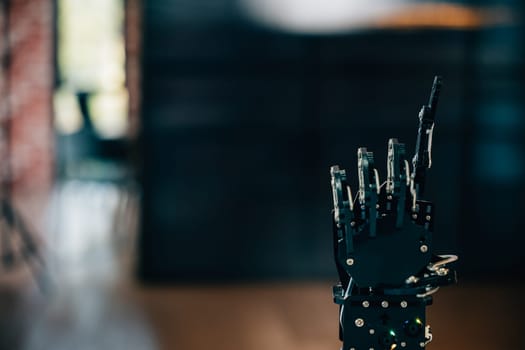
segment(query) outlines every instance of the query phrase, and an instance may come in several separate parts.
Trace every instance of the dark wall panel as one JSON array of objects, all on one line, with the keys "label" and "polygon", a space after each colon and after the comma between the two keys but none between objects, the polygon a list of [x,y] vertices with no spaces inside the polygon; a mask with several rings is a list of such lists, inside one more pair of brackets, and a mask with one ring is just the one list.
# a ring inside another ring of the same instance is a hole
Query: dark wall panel
[{"label": "dark wall panel", "polygon": [[[521,164],[524,132],[522,95],[524,78],[520,43],[496,38],[509,36],[509,32],[494,30],[464,32],[452,30],[370,31],[333,36],[294,35],[261,28],[247,22],[236,11],[233,2],[218,1],[219,14],[200,12],[189,1],[147,1],[144,11],[142,174],[144,198],[139,271],[145,279],[167,281],[242,279],[317,278],[334,276],[331,236],[329,166],[338,163],[356,175],[356,147],[365,146],[376,153],[379,171],[385,177],[386,145],[389,137],[399,137],[413,151],[419,107],[426,101],[434,74],[443,74],[445,81],[434,139],[434,167],[429,177],[429,198],[435,201],[438,209],[435,242],[439,252],[459,251],[466,257],[459,269],[467,275],[490,271],[511,273],[523,267],[522,253],[515,243],[522,242],[518,213],[525,205],[512,205],[524,189],[518,180],[525,170]],[[483,257],[492,244],[502,258],[490,263]],[[513,37],[524,38],[521,27],[509,28]],[[492,54],[490,48],[499,49],[500,55]]]}]

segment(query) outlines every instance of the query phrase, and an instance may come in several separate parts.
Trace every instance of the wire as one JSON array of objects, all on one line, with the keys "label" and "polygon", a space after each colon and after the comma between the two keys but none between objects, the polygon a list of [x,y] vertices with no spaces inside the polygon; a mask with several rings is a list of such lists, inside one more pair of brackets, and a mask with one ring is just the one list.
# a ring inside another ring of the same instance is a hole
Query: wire
[{"label": "wire", "polygon": [[447,264],[454,262],[458,260],[458,256],[456,255],[439,255],[439,256],[442,260],[429,264],[428,269],[428,270],[432,271],[436,271],[437,270],[441,267]]},{"label": "wire", "polygon": [[348,201],[350,208],[351,212],[353,209],[354,205],[354,201],[352,195],[351,189],[349,185],[347,185],[347,189]]},{"label": "wire", "polygon": [[[353,287],[353,279],[351,276],[346,290],[344,296],[345,301],[346,299],[350,294]],[[345,330],[344,329],[343,319],[344,309],[344,303],[341,305],[339,318],[341,329]]]},{"label": "wire", "polygon": [[431,127],[426,131],[428,135],[428,150],[427,148],[429,160],[428,169],[430,169],[432,164],[432,141],[434,126],[434,122]]},{"label": "wire", "polygon": [[415,295],[419,298],[423,298],[427,296],[431,295],[437,292],[440,288],[441,287],[436,287],[434,288],[429,290],[424,293]]},{"label": "wire", "polygon": [[375,174],[376,190],[378,195],[380,193],[380,189],[381,187],[380,183],[379,174],[376,168],[373,169],[373,170]]}]

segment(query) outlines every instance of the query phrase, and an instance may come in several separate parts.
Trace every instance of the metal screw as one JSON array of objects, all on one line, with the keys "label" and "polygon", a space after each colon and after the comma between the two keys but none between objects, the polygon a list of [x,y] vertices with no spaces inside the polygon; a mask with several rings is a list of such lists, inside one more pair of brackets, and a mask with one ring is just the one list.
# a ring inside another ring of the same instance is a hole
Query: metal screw
[{"label": "metal screw", "polygon": [[352,258],[350,258],[346,260],[347,265],[352,266],[354,263],[354,259]]},{"label": "metal screw", "polygon": [[402,347],[406,347],[406,342],[401,342],[400,345]]},{"label": "metal screw", "polygon": [[438,270],[436,271],[439,276],[443,276],[447,274],[448,273],[448,269],[444,268],[438,268]]},{"label": "metal screw", "polygon": [[428,221],[432,220],[431,219],[431,216],[429,215],[428,215],[424,218]]},{"label": "metal screw", "polygon": [[352,226],[350,227],[354,227],[356,225],[355,221],[351,221],[350,225]]},{"label": "metal screw", "polygon": [[405,301],[401,301],[400,305],[402,308],[406,308],[408,305],[409,304]]},{"label": "metal screw", "polygon": [[375,330],[374,329],[370,329],[369,332],[369,334],[373,335],[374,333],[375,335]]},{"label": "metal screw", "polygon": [[422,253],[426,253],[428,250],[428,246],[426,245],[421,245],[420,250]]},{"label": "metal screw", "polygon": [[363,327],[364,325],[364,320],[361,318],[357,318],[355,321],[355,325],[358,327]]},{"label": "metal screw", "polygon": [[380,205],[378,204],[376,204],[376,209],[379,209],[380,207]]},{"label": "metal screw", "polygon": [[388,196],[387,197],[388,200],[392,200],[394,198],[390,195]]},{"label": "metal screw", "polygon": [[389,306],[389,305],[388,301],[383,301],[382,300],[381,305],[383,308],[388,308]]},{"label": "metal screw", "polygon": [[416,283],[419,279],[414,276],[411,276],[404,282],[408,284]]},{"label": "metal screw", "polygon": [[365,301],[362,302],[362,306],[365,308],[367,308],[371,305],[370,304],[369,302],[365,300]]},{"label": "metal screw", "polygon": [[412,216],[413,219],[417,219],[418,216],[415,212]]},{"label": "metal screw", "polygon": [[422,349],[423,348],[425,347],[425,342],[420,342],[419,345]]}]

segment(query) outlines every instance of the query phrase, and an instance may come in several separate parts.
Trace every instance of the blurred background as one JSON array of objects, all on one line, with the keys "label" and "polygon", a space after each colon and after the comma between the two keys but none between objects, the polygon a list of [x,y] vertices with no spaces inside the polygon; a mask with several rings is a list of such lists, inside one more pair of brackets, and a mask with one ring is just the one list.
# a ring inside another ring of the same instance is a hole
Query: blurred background
[{"label": "blurred background", "polygon": [[332,255],[330,165],[338,164],[347,170],[356,189],[357,147],[364,146],[374,152],[380,176],[386,177],[387,138],[398,137],[413,152],[420,106],[427,101],[434,75],[443,75],[444,82],[434,135],[433,160],[426,197],[436,203],[435,252],[459,254],[459,285],[440,290],[428,312],[435,339],[428,349],[520,349],[525,267],[522,217],[525,207],[525,6],[521,1],[302,0],[0,0],[0,349],[302,349],[338,349],[338,309],[332,302],[331,285],[338,280]]}]

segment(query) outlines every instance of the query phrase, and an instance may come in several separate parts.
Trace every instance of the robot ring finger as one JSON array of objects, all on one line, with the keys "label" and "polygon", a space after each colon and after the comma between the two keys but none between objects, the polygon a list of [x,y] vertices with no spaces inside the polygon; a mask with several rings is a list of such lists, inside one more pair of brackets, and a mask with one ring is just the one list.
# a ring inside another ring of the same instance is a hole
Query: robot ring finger
[{"label": "robot ring finger", "polygon": [[432,236],[434,217],[434,207],[432,203],[423,199],[426,172],[431,166],[431,150],[435,116],[441,85],[441,77],[435,77],[428,105],[423,106],[419,114],[419,127],[415,152],[411,167],[405,156],[405,146],[396,139],[390,139],[388,143],[387,180],[381,185],[378,172],[374,167],[373,153],[364,148],[358,148],[358,170],[359,188],[354,199],[345,170],[336,165],[330,168],[333,197],[333,230],[335,259],[340,281],[333,289],[335,303],[340,305],[339,331],[344,350],[423,349],[432,339],[430,326],[426,325],[425,308],[432,303],[432,296],[441,286],[456,283],[456,273],[448,265],[458,259],[453,255],[433,255],[432,250]]}]

